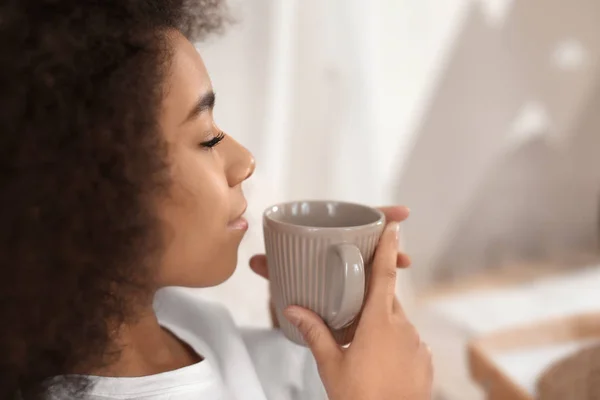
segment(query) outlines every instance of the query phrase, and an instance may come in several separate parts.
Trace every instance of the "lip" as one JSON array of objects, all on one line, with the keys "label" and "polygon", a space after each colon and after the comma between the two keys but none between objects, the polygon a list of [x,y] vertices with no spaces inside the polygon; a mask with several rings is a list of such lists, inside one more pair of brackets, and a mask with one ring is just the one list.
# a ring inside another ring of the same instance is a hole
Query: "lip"
[{"label": "lip", "polygon": [[247,209],[247,204],[245,204],[242,210],[238,215],[238,216],[231,221],[229,222],[228,227],[232,229],[239,230],[247,230],[248,228],[248,222],[243,216]]},{"label": "lip", "polygon": [[235,220],[229,223],[228,226],[230,229],[235,230],[242,231],[246,231],[249,227],[248,221],[244,218],[240,217]]}]

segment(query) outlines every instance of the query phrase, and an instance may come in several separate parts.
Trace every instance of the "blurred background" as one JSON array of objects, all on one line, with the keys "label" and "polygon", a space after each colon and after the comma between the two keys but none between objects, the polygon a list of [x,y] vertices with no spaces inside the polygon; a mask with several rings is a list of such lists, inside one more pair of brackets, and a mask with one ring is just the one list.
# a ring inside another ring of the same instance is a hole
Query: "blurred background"
[{"label": "blurred background", "polygon": [[[403,227],[403,245],[413,259],[413,268],[399,275],[398,295],[433,350],[436,367],[436,386],[440,399],[483,399],[487,394],[473,379],[467,348],[475,338],[530,322],[600,310],[600,48],[600,1],[589,0],[229,0],[236,22],[223,36],[198,45],[210,71],[217,94],[216,118],[220,126],[253,151],[257,161],[256,174],[244,188],[249,201],[250,231],[241,248],[238,271],[225,285],[202,291],[203,296],[226,304],[241,325],[269,327],[267,283],[252,274],[247,263],[250,256],[263,251],[261,212],[269,205],[281,201],[313,198],[345,200],[373,205],[406,204],[413,212]],[[525,367],[523,355],[519,362],[498,367],[529,393],[535,392],[535,378],[547,363],[565,354],[546,352]]]}]

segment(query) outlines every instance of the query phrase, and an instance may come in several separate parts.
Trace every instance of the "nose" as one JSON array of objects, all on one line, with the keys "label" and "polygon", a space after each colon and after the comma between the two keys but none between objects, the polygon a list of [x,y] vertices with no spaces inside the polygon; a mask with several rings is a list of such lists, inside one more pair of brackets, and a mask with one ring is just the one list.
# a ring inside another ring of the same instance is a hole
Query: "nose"
[{"label": "nose", "polygon": [[226,155],[227,162],[226,171],[227,180],[230,187],[235,187],[251,176],[255,169],[255,161],[253,155],[244,147],[232,138],[227,136],[229,144],[226,147],[227,154]]}]

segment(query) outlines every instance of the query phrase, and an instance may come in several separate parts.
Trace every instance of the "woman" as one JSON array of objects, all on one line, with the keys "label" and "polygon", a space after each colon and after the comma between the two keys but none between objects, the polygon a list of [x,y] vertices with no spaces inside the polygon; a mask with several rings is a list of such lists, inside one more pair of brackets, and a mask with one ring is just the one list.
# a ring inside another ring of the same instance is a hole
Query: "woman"
[{"label": "woman", "polygon": [[[248,151],[218,129],[212,116],[215,98],[203,61],[191,42],[220,29],[225,19],[220,0],[200,0],[189,4],[181,0],[87,0],[9,0],[0,4],[0,124],[0,171],[3,274],[0,285],[2,329],[0,335],[0,399],[215,399],[316,398],[319,387],[310,380],[314,371],[309,352],[288,342],[277,333],[243,335],[223,309],[199,301],[174,285],[199,288],[220,284],[232,274],[237,262],[237,248],[248,226],[242,215],[246,206],[240,184],[253,173],[254,161]],[[336,345],[320,319],[309,311],[292,306],[286,314],[303,332],[318,366],[320,375],[330,399],[424,399],[430,395],[431,367],[428,351],[404,316],[393,292],[396,261],[407,265],[407,257],[397,253],[397,223],[389,224],[377,252],[368,300],[353,344],[346,350]],[[264,349],[276,348],[281,370],[302,369],[299,379],[275,377],[256,355]],[[405,208],[386,209],[389,219],[402,220],[408,215]],[[264,255],[252,260],[254,270],[266,276]]]}]

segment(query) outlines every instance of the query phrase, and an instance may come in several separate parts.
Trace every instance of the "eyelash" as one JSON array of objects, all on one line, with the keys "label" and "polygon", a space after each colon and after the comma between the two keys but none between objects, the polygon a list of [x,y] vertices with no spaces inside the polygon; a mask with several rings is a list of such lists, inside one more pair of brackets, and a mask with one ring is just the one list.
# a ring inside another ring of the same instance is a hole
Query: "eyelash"
[{"label": "eyelash", "polygon": [[201,143],[201,146],[208,149],[211,149],[218,145],[224,138],[225,136],[224,132],[220,131],[215,137],[210,140]]}]

